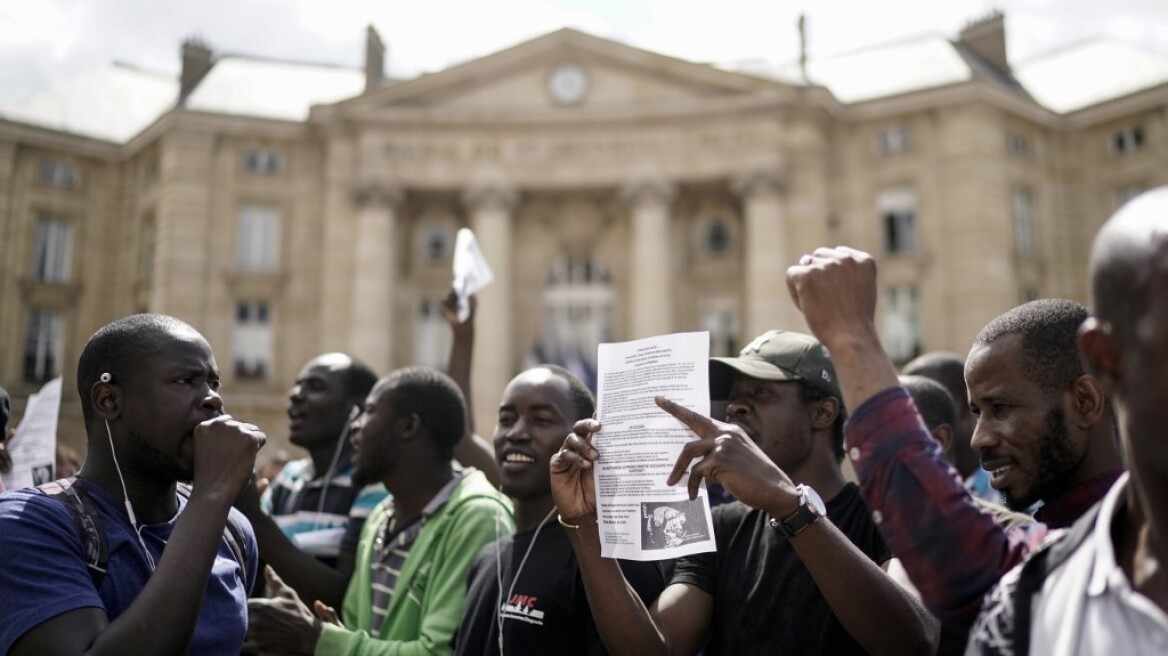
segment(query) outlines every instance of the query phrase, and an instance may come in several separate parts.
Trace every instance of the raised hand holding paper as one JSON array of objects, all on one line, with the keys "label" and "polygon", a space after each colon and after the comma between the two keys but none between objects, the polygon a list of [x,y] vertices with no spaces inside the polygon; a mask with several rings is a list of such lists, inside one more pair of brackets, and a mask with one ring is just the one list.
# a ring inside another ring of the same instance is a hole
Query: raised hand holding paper
[{"label": "raised hand holding paper", "polygon": [[453,257],[453,288],[458,297],[458,320],[464,323],[470,314],[469,297],[484,288],[493,281],[493,273],[479,248],[473,232],[467,228],[460,228],[457,233]]}]

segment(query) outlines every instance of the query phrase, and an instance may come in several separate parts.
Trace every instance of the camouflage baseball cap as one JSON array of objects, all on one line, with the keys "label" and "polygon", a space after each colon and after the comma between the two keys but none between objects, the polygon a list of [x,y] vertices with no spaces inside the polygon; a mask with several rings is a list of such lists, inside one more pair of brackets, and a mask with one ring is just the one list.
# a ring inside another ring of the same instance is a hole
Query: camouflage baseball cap
[{"label": "camouflage baseball cap", "polygon": [[710,359],[709,376],[711,398],[717,400],[728,400],[735,372],[756,379],[775,381],[805,381],[842,400],[835,369],[827,349],[812,336],[792,331],[770,330],[756,338],[740,352],[739,357],[718,357]]}]

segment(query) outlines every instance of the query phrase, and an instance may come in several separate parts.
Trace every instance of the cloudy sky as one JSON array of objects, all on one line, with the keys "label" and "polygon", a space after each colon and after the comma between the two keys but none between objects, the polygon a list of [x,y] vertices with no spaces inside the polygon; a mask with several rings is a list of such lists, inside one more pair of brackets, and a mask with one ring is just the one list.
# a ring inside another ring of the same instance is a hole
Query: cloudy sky
[{"label": "cloudy sky", "polygon": [[374,24],[389,47],[387,65],[393,77],[437,70],[566,26],[694,61],[717,62],[761,58],[783,63],[797,57],[796,17],[805,13],[811,56],[829,55],[926,31],[954,36],[966,22],[998,7],[1006,13],[1009,55],[1016,62],[1083,39],[1105,35],[1129,41],[1168,57],[1168,2],[1157,0],[897,0],[635,0],[149,0],[0,0],[0,104],[37,92],[51,82],[88,68],[119,61],[162,72],[177,73],[179,43],[187,36],[198,35],[218,52],[360,66],[365,25]]}]

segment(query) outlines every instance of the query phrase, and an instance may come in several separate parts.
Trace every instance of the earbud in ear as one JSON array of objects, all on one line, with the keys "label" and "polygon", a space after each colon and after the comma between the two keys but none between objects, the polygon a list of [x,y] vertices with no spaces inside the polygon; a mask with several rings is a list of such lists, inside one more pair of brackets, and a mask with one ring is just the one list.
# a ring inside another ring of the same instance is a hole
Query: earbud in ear
[{"label": "earbud in ear", "polygon": [[100,375],[99,380],[104,383],[110,383],[112,379],[111,375],[107,372],[104,372]]}]

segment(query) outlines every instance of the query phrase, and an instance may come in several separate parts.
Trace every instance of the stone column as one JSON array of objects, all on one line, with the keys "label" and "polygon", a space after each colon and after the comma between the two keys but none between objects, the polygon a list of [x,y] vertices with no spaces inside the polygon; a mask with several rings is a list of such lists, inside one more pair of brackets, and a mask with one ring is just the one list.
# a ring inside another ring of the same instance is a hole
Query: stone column
[{"label": "stone column", "polygon": [[476,335],[472,368],[472,401],[476,432],[489,440],[495,427],[498,405],[504,388],[515,373],[512,290],[514,283],[512,275],[512,213],[519,197],[516,192],[503,186],[492,185],[472,188],[464,193],[464,201],[470,213],[470,224],[480,248],[494,275],[494,281],[479,293],[475,324]]},{"label": "stone column", "polygon": [[357,190],[354,197],[357,208],[352,245],[353,251],[351,295],[350,300],[349,347],[354,355],[364,360],[380,375],[384,375],[393,369],[394,319],[394,296],[396,285],[397,210],[403,195],[400,189],[371,186]]},{"label": "stone column", "polygon": [[783,206],[784,179],[779,173],[764,172],[743,176],[733,181],[733,189],[741,196],[744,210],[744,300],[745,308],[743,340],[748,340],[772,328],[801,330],[802,322],[794,317],[795,312],[786,288],[785,273],[790,263],[788,228]]},{"label": "stone column", "polygon": [[674,329],[673,318],[673,297],[675,285],[672,277],[673,271],[671,259],[672,243],[670,232],[671,217],[670,204],[676,192],[674,185],[663,182],[644,182],[631,185],[622,190],[622,195],[630,205],[631,233],[628,310],[629,322],[628,339],[637,339],[670,332]]}]

